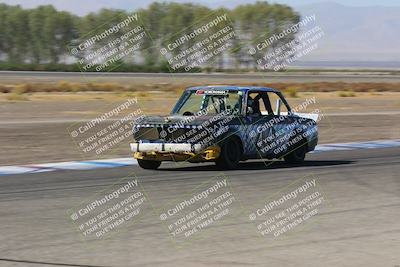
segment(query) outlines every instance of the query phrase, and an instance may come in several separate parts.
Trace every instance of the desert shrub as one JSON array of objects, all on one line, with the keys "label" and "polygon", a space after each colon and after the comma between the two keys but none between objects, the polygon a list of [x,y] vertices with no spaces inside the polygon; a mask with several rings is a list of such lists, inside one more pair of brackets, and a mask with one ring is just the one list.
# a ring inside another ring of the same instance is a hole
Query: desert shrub
[{"label": "desert shrub", "polygon": [[1,85],[0,86],[0,93],[10,93],[11,92],[11,88],[7,86]]},{"label": "desert shrub", "polygon": [[289,87],[285,90],[289,97],[296,98],[298,97],[297,90],[295,87]]},{"label": "desert shrub", "polygon": [[354,92],[352,91],[339,91],[338,94],[338,96],[343,97],[354,97],[356,96]]},{"label": "desert shrub", "polygon": [[13,92],[13,93],[7,95],[6,98],[7,100],[12,101],[28,101],[29,99],[26,95]]},{"label": "desert shrub", "polygon": [[19,84],[17,85],[16,85],[12,91],[14,91],[12,92],[19,95],[21,94],[30,93],[34,91],[34,87],[33,89],[32,85],[28,84]]},{"label": "desert shrub", "polygon": [[62,92],[68,92],[73,91],[73,89],[72,85],[68,82],[64,81],[59,81],[57,84],[57,91]]}]

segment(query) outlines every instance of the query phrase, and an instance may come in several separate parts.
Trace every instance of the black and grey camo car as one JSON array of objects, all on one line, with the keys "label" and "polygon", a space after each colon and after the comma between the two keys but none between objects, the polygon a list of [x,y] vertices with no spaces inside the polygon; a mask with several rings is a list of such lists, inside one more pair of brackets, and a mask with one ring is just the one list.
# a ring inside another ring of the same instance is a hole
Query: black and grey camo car
[{"label": "black and grey camo car", "polygon": [[134,141],[131,145],[131,149],[140,166],[146,169],[157,169],[163,161],[214,162],[222,169],[233,169],[237,167],[239,162],[250,159],[278,159],[282,158],[289,163],[302,163],[307,152],[314,150],[318,140],[318,132],[316,119],[293,112],[280,91],[271,88],[259,87],[215,86],[201,86],[186,89],[169,116],[143,116],[140,121],[136,121],[133,127],[133,135]]}]

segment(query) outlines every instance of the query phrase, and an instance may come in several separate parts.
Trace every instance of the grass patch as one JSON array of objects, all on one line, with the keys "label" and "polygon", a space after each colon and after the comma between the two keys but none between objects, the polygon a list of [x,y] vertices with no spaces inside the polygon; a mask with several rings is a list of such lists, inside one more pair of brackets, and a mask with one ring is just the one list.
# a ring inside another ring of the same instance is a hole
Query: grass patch
[{"label": "grass patch", "polygon": [[338,91],[338,96],[341,97],[355,97],[356,95],[354,92],[350,91],[340,91],[339,93]]},{"label": "grass patch", "polygon": [[297,90],[295,87],[290,87],[285,90],[285,91],[288,95],[288,96],[292,98],[296,98],[298,97]]},{"label": "grass patch", "polygon": [[[206,85],[207,83],[197,81],[192,83],[134,83],[104,83],[82,82],[73,82],[61,81],[55,84],[49,83],[24,83],[13,85],[0,85],[0,92],[8,93],[10,92],[25,93],[48,92],[86,92],[90,91],[107,92],[119,92],[117,93],[132,92],[160,91],[180,94],[186,87],[193,86]],[[296,83],[243,83],[224,83],[224,85],[251,86],[271,87],[285,92],[289,97],[296,98],[300,92],[346,92],[347,97],[353,96],[351,92],[377,92],[399,92],[400,88],[400,83],[355,83],[333,82]],[[220,83],[212,83],[215,85]]]},{"label": "grass patch", "polygon": [[20,84],[18,85],[17,85],[7,94],[5,98],[10,101],[28,101],[29,99],[25,94],[32,91],[31,86],[30,84]]},{"label": "grass patch", "polygon": [[6,99],[10,101],[28,101],[29,99],[26,95],[22,94],[15,93],[11,93],[6,96]]},{"label": "grass patch", "polygon": [[16,86],[15,86],[13,90],[12,91],[13,93],[17,95],[21,95],[27,93],[32,92],[32,86],[29,84],[20,84]]},{"label": "grass patch", "polygon": [[140,97],[148,97],[149,96],[148,92],[147,92],[141,91],[143,92],[139,92],[138,95]]}]

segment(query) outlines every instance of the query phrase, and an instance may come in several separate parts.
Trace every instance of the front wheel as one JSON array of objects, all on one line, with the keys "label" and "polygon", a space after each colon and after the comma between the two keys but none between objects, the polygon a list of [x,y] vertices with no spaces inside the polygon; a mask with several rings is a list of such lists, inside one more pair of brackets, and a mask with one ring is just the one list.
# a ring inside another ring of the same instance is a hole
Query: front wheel
[{"label": "front wheel", "polygon": [[154,170],[158,168],[161,164],[161,161],[154,161],[138,159],[139,160],[137,160],[140,167],[144,169],[149,169]]},{"label": "front wheel", "polygon": [[221,148],[221,152],[219,157],[216,161],[216,166],[220,169],[235,169],[238,165],[242,157],[242,148],[241,144],[239,140],[235,138],[231,138],[224,143]]}]

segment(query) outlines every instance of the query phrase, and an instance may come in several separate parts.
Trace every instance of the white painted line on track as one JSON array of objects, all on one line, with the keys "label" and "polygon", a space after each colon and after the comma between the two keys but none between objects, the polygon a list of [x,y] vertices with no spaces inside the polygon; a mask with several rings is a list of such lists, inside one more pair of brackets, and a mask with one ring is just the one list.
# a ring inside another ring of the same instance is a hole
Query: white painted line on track
[{"label": "white painted line on track", "polygon": [[[34,164],[14,166],[0,166],[0,176],[18,174],[24,174],[46,172],[65,170],[90,170],[102,168],[112,168],[136,165],[137,161],[132,158],[112,158],[114,159],[91,160],[79,161],[75,161],[52,163]],[[360,142],[325,144],[318,145],[312,153],[319,153],[333,151],[338,151],[362,149],[385,148],[396,147],[400,147],[400,139],[398,140],[380,140]]]}]

